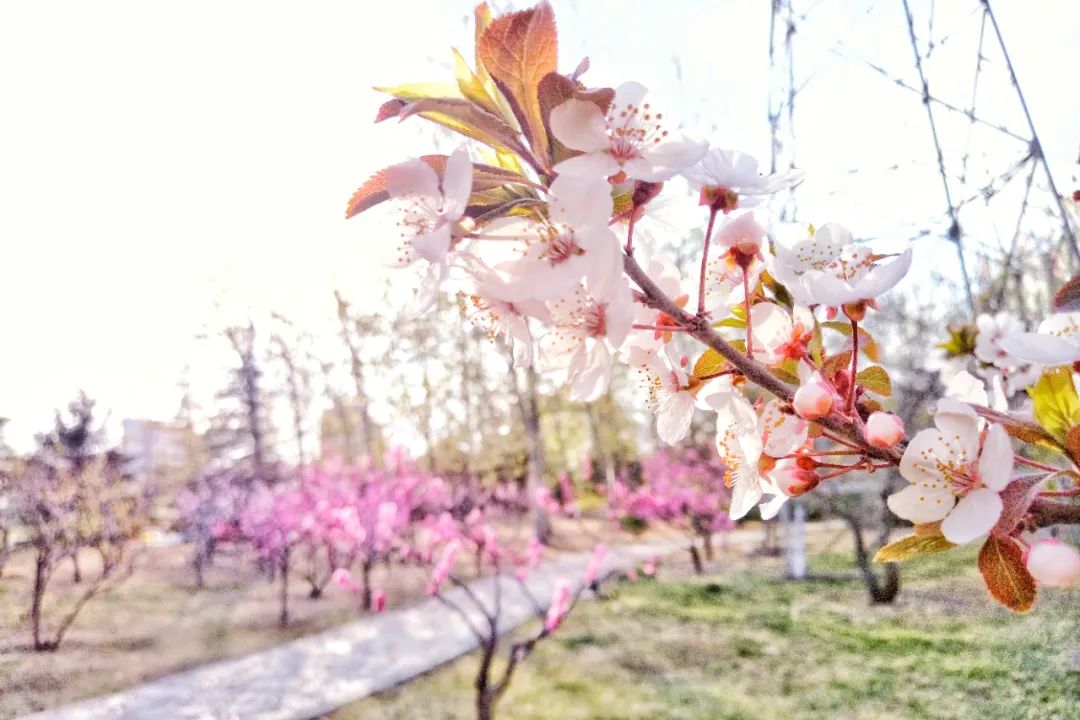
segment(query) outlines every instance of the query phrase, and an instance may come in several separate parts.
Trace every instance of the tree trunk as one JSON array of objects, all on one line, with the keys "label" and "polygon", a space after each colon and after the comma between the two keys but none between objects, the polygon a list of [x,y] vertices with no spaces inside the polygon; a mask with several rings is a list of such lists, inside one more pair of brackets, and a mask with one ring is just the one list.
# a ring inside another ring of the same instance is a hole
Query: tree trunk
[{"label": "tree trunk", "polygon": [[706,561],[713,562],[715,558],[715,555],[713,543],[713,535],[709,532],[704,532],[702,535],[704,552]]},{"label": "tree trunk", "polygon": [[696,575],[700,575],[704,574],[704,568],[701,555],[695,543],[691,543],[689,550],[693,568]]},{"label": "tree trunk", "polygon": [[370,611],[372,607],[372,596],[371,577],[372,563],[366,560],[361,567],[361,603],[362,609],[366,612]]},{"label": "tree trunk", "polygon": [[536,387],[536,372],[531,366],[525,369],[527,380],[526,405],[521,408],[526,414],[525,427],[529,445],[528,479],[527,488],[533,515],[535,536],[542,544],[549,545],[551,538],[551,530],[550,519],[546,510],[536,501],[537,490],[543,485],[545,474],[545,461],[543,447],[543,440],[540,429],[540,419]]},{"label": "tree trunk", "polygon": [[611,455],[603,444],[599,429],[599,424],[593,403],[585,403],[586,414],[592,439],[594,454],[599,456],[602,461],[605,484],[609,498],[614,496],[614,487],[616,479],[616,473],[614,461]]},{"label": "tree trunk", "polygon": [[34,582],[32,594],[31,617],[32,634],[34,650],[40,651],[49,649],[46,642],[42,639],[42,625],[43,603],[46,586],[49,561],[48,556],[48,550],[42,546],[39,546],[36,553]]},{"label": "tree trunk", "polygon": [[289,574],[289,549],[286,549],[282,556],[279,569],[281,574],[279,627],[283,629],[287,628],[289,621],[288,598],[289,586],[288,588]]},{"label": "tree trunk", "polygon": [[498,646],[497,629],[492,625],[491,633],[483,646],[483,653],[480,666],[474,684],[476,696],[477,720],[494,720],[495,704],[498,698],[495,692],[490,686],[491,671],[494,658]]},{"label": "tree trunk", "polygon": [[900,573],[897,563],[884,563],[884,581],[880,580],[874,571],[872,561],[865,545],[862,530],[857,518],[853,515],[844,516],[852,532],[855,548],[855,556],[856,562],[862,574],[872,604],[889,604],[894,601],[900,590]]}]

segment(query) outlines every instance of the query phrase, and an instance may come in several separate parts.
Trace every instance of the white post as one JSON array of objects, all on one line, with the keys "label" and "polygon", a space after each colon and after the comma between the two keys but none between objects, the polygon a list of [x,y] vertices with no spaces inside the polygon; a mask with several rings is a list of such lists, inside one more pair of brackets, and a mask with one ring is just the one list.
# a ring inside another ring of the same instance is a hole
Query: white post
[{"label": "white post", "polygon": [[785,521],[789,513],[793,514],[791,520],[785,523],[786,576],[791,579],[801,580],[806,578],[805,533],[805,510],[801,502],[792,502],[790,510],[785,507]]}]

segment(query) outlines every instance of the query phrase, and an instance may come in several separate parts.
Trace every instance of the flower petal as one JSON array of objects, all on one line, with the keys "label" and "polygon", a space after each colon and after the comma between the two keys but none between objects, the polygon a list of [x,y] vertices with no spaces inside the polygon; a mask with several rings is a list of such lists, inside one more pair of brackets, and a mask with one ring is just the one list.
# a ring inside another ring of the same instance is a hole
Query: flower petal
[{"label": "flower petal", "polygon": [[606,343],[600,341],[594,343],[592,350],[583,358],[584,362],[577,367],[571,367],[571,374],[573,378],[570,395],[573,400],[587,402],[594,401],[602,395],[609,385],[612,371],[612,362]]},{"label": "flower petal", "polygon": [[906,275],[910,268],[912,260],[912,250],[908,249],[896,258],[886,263],[877,264],[872,268],[856,283],[855,290],[863,297],[859,299],[873,299],[884,293],[893,287]]},{"label": "flower petal", "polygon": [[896,515],[901,518],[917,524],[922,523],[935,522],[944,519],[955,504],[955,496],[949,491],[941,488],[933,489],[912,485],[889,496],[887,502],[889,509]]},{"label": "flower petal", "polygon": [[979,462],[979,473],[980,479],[985,486],[996,492],[1000,492],[1011,480],[1014,461],[1014,455],[1009,436],[1001,425],[992,425],[987,432]]},{"label": "flower petal", "polygon": [[551,194],[549,205],[551,219],[557,223],[564,223],[576,229],[588,226],[599,226],[606,227],[611,217],[613,206],[610,184],[603,177],[587,175],[561,174],[551,183]]},{"label": "flower petal", "polygon": [[441,224],[430,232],[416,237],[412,242],[413,247],[419,256],[433,263],[440,262],[445,257],[451,243],[451,231],[449,225]]},{"label": "flower petal", "polygon": [[1038,333],[1019,333],[999,340],[998,345],[1010,355],[1019,360],[1030,363],[1049,366],[1057,366],[1071,364],[1080,360],[1080,345],[1066,338]]},{"label": "flower petal", "polygon": [[763,451],[773,457],[781,457],[793,452],[806,442],[808,434],[808,425],[804,419],[782,412],[783,403],[778,400],[773,400],[766,405],[758,423],[758,430],[762,439]]},{"label": "flower petal", "polygon": [[732,488],[732,495],[729,515],[734,521],[743,517],[757,504],[763,494],[760,484],[755,474],[747,473],[741,478],[737,477]]},{"label": "flower petal", "polygon": [[568,174],[606,178],[619,172],[619,165],[612,155],[603,151],[596,151],[570,158],[559,163],[554,167],[559,174]]},{"label": "flower petal", "polygon": [[625,166],[628,176],[651,182],[662,182],[670,179],[676,174],[697,162],[707,150],[707,143],[688,139],[666,141],[645,149],[641,158],[628,161]]},{"label": "flower petal", "polygon": [[564,145],[569,148],[589,153],[607,148],[610,143],[607,133],[604,114],[596,104],[575,99],[570,99],[555,107],[551,112],[549,122],[552,133]]},{"label": "flower petal", "polygon": [[987,535],[997,522],[1003,509],[1003,503],[997,492],[986,487],[969,493],[960,500],[944,520],[941,526],[942,533],[946,540],[955,544],[963,544],[982,536]]},{"label": "flower petal", "polygon": [[444,206],[444,213],[449,217],[455,219],[465,212],[472,189],[472,164],[466,148],[462,147],[454,151],[448,158],[442,180],[442,193],[445,201]]},{"label": "flower petal", "polygon": [[657,432],[661,440],[670,445],[674,445],[684,439],[689,431],[694,409],[694,398],[689,392],[681,391],[668,397],[658,411],[657,424]]},{"label": "flower petal", "polygon": [[426,163],[418,159],[414,159],[409,161],[392,166],[387,169],[387,191],[391,198],[414,197],[423,197],[438,200],[441,196],[438,177],[434,170]]},{"label": "flower petal", "polygon": [[648,91],[646,87],[640,83],[633,81],[627,81],[618,86],[615,90],[612,106],[621,110],[630,105],[642,108],[644,98]]}]

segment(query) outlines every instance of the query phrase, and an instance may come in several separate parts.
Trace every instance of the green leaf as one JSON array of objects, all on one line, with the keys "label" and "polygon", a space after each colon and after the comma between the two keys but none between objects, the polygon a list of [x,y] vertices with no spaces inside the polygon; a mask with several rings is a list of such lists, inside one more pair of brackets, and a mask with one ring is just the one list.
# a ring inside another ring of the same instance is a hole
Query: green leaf
[{"label": "green leaf", "polygon": [[1071,367],[1058,367],[1044,372],[1037,383],[1028,389],[1028,393],[1032,399],[1034,416],[1037,422],[1053,437],[1062,444],[1066,443],[1069,430],[1080,423],[1080,401],[1073,380]]},{"label": "green leaf", "polygon": [[879,395],[886,397],[892,395],[891,382],[888,373],[882,367],[874,365],[863,369],[856,374],[857,381],[867,389]]},{"label": "green leaf", "polygon": [[746,320],[733,317],[729,317],[719,322],[713,324],[713,328],[720,327],[727,327],[745,329],[746,325]]},{"label": "green leaf", "polygon": [[948,357],[956,357],[970,355],[974,353],[978,331],[975,325],[971,324],[955,325],[949,327],[950,338],[936,347],[944,349]]},{"label": "green leaf", "polygon": [[[873,362],[879,362],[879,349],[877,344],[868,331],[860,326],[859,333],[860,352]],[[821,327],[827,327],[836,331],[849,338],[852,336],[852,328],[850,323],[838,321],[828,321],[821,323]]]},{"label": "green leaf", "polygon": [[701,378],[713,376],[727,369],[731,366],[727,360],[715,350],[711,348],[707,348],[697,360],[693,369],[693,376]]},{"label": "green leaf", "polygon": [[430,98],[455,98],[459,99],[463,97],[458,86],[454,84],[442,82],[416,82],[412,83],[405,83],[388,87],[381,87],[377,86],[372,89],[385,93],[402,100],[413,101]]},{"label": "green leaf", "polygon": [[948,550],[956,546],[939,534],[927,536],[915,534],[893,542],[881,548],[874,557],[874,562],[880,563],[889,562],[900,562],[910,559],[915,556],[936,553]]}]

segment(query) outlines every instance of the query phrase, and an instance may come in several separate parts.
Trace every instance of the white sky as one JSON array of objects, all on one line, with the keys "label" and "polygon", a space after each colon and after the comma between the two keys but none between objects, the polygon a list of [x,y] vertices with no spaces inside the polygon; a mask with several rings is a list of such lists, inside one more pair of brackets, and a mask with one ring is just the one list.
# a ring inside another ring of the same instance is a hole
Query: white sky
[{"label": "white sky", "polygon": [[[345,199],[374,170],[429,149],[432,135],[405,124],[370,124],[381,97],[371,85],[450,77],[448,45],[471,55],[471,2],[301,2],[190,0],[185,2],[5,0],[0,5],[0,326],[5,347],[0,360],[0,414],[13,418],[8,439],[21,448],[79,388],[85,388],[117,422],[121,417],[170,417],[178,404],[177,380],[184,366],[201,362],[194,335],[222,324],[214,305],[278,311],[317,331],[331,319],[330,289],[339,284],[358,304],[376,303],[387,272],[370,261],[379,226],[342,220]],[[799,163],[811,176],[800,196],[800,210],[815,222],[839,219],[862,235],[910,237],[902,223],[923,224],[943,211],[922,106],[886,81],[826,52],[841,39],[852,55],[868,58],[914,80],[901,4],[832,0],[806,0],[806,55],[799,72],[814,76],[798,105]],[[638,79],[670,99],[671,117],[680,113],[716,145],[748,149],[767,161],[768,3],[763,0],[633,2],[629,0],[556,0],[562,69],[569,71],[584,54],[591,56],[593,85]],[[1080,8],[1068,0],[997,3],[1000,20],[1058,180],[1071,190],[1079,142],[1080,98],[1072,78],[1080,35]],[[846,176],[838,169],[885,167],[901,158],[914,161],[912,176]],[[959,65],[931,76],[962,95],[970,77]],[[221,371],[211,368],[193,382],[218,386]],[[1000,106],[1011,128],[1023,130],[1011,106]],[[968,11],[979,3],[957,0],[941,4]],[[963,134],[963,125],[945,128],[951,142]],[[926,18],[929,3],[915,0],[916,14]],[[961,28],[967,16],[957,9],[953,22]],[[1008,154],[988,144],[990,158]]]}]

